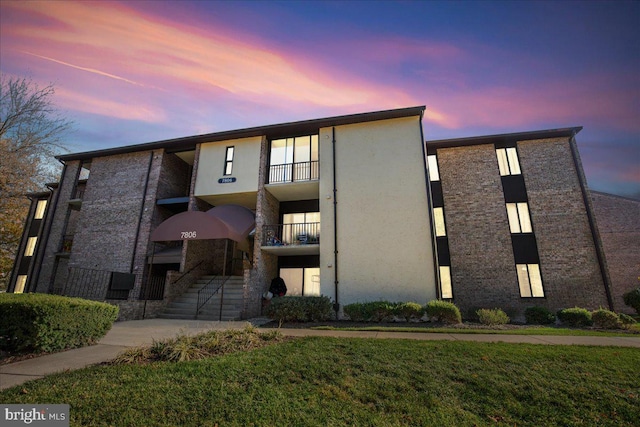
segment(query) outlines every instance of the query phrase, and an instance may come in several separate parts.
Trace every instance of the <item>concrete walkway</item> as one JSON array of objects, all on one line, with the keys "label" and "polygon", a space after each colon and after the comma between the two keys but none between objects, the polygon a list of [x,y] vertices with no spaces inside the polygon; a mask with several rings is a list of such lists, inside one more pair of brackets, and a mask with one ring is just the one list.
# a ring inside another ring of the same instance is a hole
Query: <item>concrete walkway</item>
[{"label": "concrete walkway", "polygon": [[[0,390],[11,387],[58,372],[77,369],[110,360],[127,348],[151,344],[155,340],[172,338],[180,334],[192,335],[212,329],[238,329],[246,326],[247,322],[229,322],[161,319],[147,319],[143,320],[117,322],[102,340],[96,345],[43,356],[0,366]],[[374,338],[383,339],[445,340],[454,341],[499,342],[556,345],[585,345],[631,347],[640,348],[640,337],[558,336],[478,334],[398,332],[348,331],[297,329],[279,329],[286,336],[302,337],[307,336]],[[260,324],[260,319],[256,319],[253,323]]]}]

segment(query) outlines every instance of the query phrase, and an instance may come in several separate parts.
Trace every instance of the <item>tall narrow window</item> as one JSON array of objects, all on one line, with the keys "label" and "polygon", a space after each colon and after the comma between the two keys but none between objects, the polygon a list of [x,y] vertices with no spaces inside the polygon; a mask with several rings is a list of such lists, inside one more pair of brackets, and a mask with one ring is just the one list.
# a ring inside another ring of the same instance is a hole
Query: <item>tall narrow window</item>
[{"label": "tall narrow window", "polygon": [[521,173],[516,147],[510,147],[508,148],[504,148],[496,149],[496,154],[497,156],[500,173],[501,176],[514,175],[520,175]]},{"label": "tall narrow window", "polygon": [[233,174],[232,173],[233,162],[234,154],[234,146],[231,146],[226,148],[225,162],[224,173],[225,176]]},{"label": "tall narrow window", "polygon": [[16,283],[14,289],[14,293],[23,293],[25,288],[27,277],[27,275],[18,275],[17,278]]},{"label": "tall narrow window", "polygon": [[427,157],[428,163],[428,167],[429,177],[430,181],[438,181],[440,180],[437,160],[437,156],[435,155],[428,155]]},{"label": "tall narrow window", "polygon": [[451,281],[451,277],[450,266],[440,266],[439,268],[440,276],[441,298],[445,299],[449,299],[453,298]]},{"label": "tall narrow window", "polygon": [[47,203],[47,200],[42,199],[44,200],[38,200],[36,207],[34,218],[34,219],[38,220],[39,219],[43,219]]},{"label": "tall narrow window", "polygon": [[537,264],[517,264],[516,266],[521,297],[544,297],[544,293],[542,285],[542,282],[539,265]]},{"label": "tall narrow window", "polygon": [[25,248],[24,256],[27,257],[33,256],[34,253],[37,240],[37,237],[29,237]]},{"label": "tall narrow window", "polygon": [[518,233],[532,233],[532,228],[528,206],[527,202],[522,202],[520,203],[506,203],[506,206],[511,233],[517,234]]},{"label": "tall narrow window", "polygon": [[444,214],[442,207],[436,207],[432,209],[434,214],[435,229],[436,237],[442,237],[446,236],[446,230]]}]

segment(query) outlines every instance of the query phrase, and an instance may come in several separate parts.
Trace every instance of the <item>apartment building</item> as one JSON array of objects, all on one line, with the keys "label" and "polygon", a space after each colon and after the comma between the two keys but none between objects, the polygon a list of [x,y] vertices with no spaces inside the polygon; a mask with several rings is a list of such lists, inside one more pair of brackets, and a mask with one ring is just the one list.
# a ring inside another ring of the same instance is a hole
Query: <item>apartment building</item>
[{"label": "apartment building", "polygon": [[45,192],[30,195],[32,204],[11,279],[9,291],[54,293],[109,301],[120,306],[122,319],[162,316],[192,318],[232,319],[257,317],[262,312],[263,296],[273,278],[283,277],[290,295],[328,295],[338,311],[347,303],[378,300],[426,302],[437,298],[453,300],[466,313],[481,307],[501,307],[517,318],[527,306],[540,305],[554,309],[571,306],[614,306],[612,285],[574,138],[581,128],[572,128],[425,142],[422,132],[423,106],[250,128],[59,156],[65,166],[59,182]]}]

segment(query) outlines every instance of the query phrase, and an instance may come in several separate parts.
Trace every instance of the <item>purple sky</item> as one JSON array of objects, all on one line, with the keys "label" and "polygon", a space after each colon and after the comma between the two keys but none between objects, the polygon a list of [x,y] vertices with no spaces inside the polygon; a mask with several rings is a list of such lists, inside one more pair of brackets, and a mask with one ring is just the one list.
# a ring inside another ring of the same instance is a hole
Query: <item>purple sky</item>
[{"label": "purple sky", "polygon": [[185,2],[118,2],[0,1],[0,70],[7,75],[28,76],[41,85],[55,83],[55,102],[74,123],[75,131],[66,138],[71,151],[85,151],[211,132],[384,109],[427,105],[423,131],[428,140],[576,126],[585,126],[577,139],[590,188],[622,195],[640,197],[640,2],[609,1],[513,2],[380,2]]}]

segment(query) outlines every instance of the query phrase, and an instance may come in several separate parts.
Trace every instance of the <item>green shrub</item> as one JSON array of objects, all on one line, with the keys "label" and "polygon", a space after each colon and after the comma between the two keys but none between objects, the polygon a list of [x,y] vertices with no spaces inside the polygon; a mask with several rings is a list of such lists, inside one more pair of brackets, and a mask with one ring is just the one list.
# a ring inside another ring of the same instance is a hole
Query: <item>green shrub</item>
[{"label": "green shrub", "polygon": [[333,314],[331,301],[328,297],[322,296],[318,297],[298,296],[286,296],[272,299],[270,304],[266,307],[266,315],[282,324],[284,322],[299,322],[322,321],[331,319]]},{"label": "green shrub", "polygon": [[614,312],[601,308],[592,312],[592,319],[594,326],[598,328],[609,329],[619,329],[622,325],[620,320],[619,315]]},{"label": "green shrub", "polygon": [[551,311],[544,307],[536,306],[532,307],[525,308],[525,318],[527,324],[546,325],[555,323],[556,317]]},{"label": "green shrub", "polygon": [[564,324],[568,326],[580,327],[583,326],[591,326],[593,322],[591,312],[583,308],[575,307],[573,308],[565,309],[558,311],[557,316],[560,321]]},{"label": "green shrub", "polygon": [[397,303],[393,309],[393,314],[399,317],[403,318],[408,322],[413,319],[414,320],[421,319],[425,312],[425,308],[421,305],[417,303],[413,302],[405,302],[403,303]]},{"label": "green shrub", "polygon": [[623,298],[624,302],[627,306],[631,307],[636,310],[637,314],[640,315],[640,288],[637,288],[625,294],[624,293]]},{"label": "green shrub", "polygon": [[633,325],[637,323],[635,319],[627,314],[621,313],[619,314],[618,314],[621,324],[622,328],[628,329],[629,328]]},{"label": "green shrub", "polygon": [[476,311],[478,318],[480,323],[486,325],[503,325],[509,323],[510,320],[507,314],[502,310],[498,308],[493,309],[480,309]]},{"label": "green shrub", "polygon": [[333,318],[334,314],[332,302],[327,296],[309,296],[307,297],[303,297],[305,302],[305,309],[307,320],[315,322],[329,320]]},{"label": "green shrub", "polygon": [[450,302],[439,300],[432,300],[426,305],[425,310],[429,317],[430,321],[447,323],[450,324],[457,324],[462,322],[461,314],[457,306]]},{"label": "green shrub", "polygon": [[34,293],[16,294],[0,294],[0,349],[12,352],[49,352],[85,346],[96,342],[108,332],[118,315],[119,307],[110,304],[76,298]]},{"label": "green shrub", "polygon": [[344,306],[343,311],[352,321],[379,322],[389,319],[394,313],[395,304],[387,301],[372,301],[374,302],[355,303]]}]

